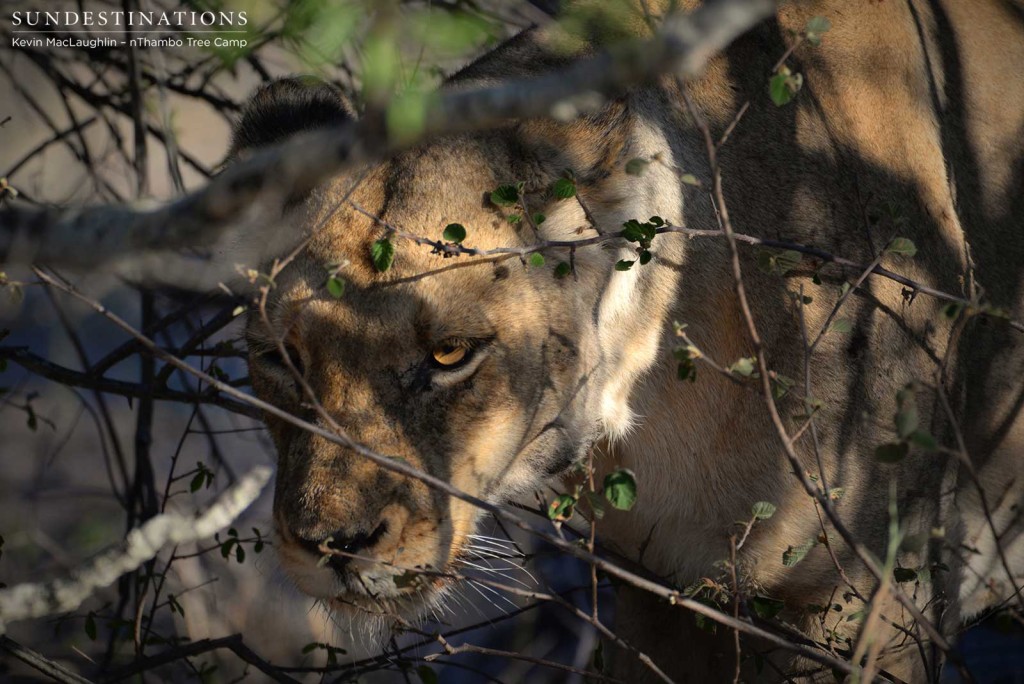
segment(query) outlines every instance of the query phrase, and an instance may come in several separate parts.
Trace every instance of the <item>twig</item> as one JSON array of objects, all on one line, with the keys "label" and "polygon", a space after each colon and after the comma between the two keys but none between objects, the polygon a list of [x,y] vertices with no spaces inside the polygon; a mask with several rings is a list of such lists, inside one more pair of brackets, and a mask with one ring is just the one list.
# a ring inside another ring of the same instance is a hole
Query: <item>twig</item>
[{"label": "twig", "polygon": [[275,681],[284,684],[297,684],[298,680],[292,678],[261,658],[244,644],[241,633],[215,639],[206,639],[175,647],[158,654],[135,660],[131,664],[107,674],[102,681],[113,683],[176,661],[223,648],[227,648],[244,661],[252,665]]},{"label": "twig", "polygon": [[212,392],[188,392],[156,387],[149,385],[94,376],[57,365],[21,347],[0,347],[0,358],[13,362],[40,376],[69,387],[80,387],[99,392],[134,398],[151,397],[155,399],[172,401],[190,404],[202,403],[215,405],[241,415],[256,419],[261,417],[260,412],[243,403],[227,399]]},{"label": "twig", "polygon": [[[704,137],[708,161],[712,172],[714,198],[722,220],[722,226],[729,248],[733,280],[744,323],[754,351],[760,375],[764,402],[791,469],[807,493],[818,502],[835,529],[877,580],[884,581],[885,573],[875,557],[854,536],[839,517],[831,501],[809,478],[805,471],[773,398],[765,351],[746,294],[736,236],[733,231],[722,189],[721,173],[712,136],[706,121],[684,88],[680,87],[686,106]],[[937,647],[947,654],[967,681],[972,680],[959,656],[945,637],[923,614],[913,601],[899,587],[892,587],[892,594],[924,629]]]},{"label": "twig", "polygon": [[90,680],[86,679],[31,649],[20,644],[4,635],[0,635],[0,648],[6,651],[37,671],[54,679],[64,684],[93,684]]}]

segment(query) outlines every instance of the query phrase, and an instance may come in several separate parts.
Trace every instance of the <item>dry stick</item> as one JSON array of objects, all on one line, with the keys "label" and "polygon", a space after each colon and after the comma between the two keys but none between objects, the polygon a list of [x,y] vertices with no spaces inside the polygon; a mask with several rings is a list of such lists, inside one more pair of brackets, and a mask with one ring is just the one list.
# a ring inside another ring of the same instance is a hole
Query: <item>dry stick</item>
[{"label": "dry stick", "polygon": [[431,654],[424,657],[425,662],[431,662],[444,655],[456,655],[462,653],[471,653],[496,657],[500,657],[517,660],[574,674],[581,676],[588,680],[610,682],[622,684],[622,680],[609,677],[585,670],[581,670],[575,667],[556,662],[511,651],[499,650],[467,643],[457,646],[452,646],[442,634],[437,634],[436,639],[444,649],[444,653]]},{"label": "dry stick", "polygon": [[[595,549],[597,510],[593,502],[596,495],[594,477],[594,446],[588,450],[588,485],[591,496],[587,501],[591,509],[591,519],[589,523],[589,536],[587,540],[587,549],[592,555]],[[596,566],[591,565],[592,611],[593,621],[597,621],[599,617],[598,606],[598,579]]]},{"label": "dry stick", "polygon": [[224,398],[209,392],[191,392],[159,388],[144,384],[93,376],[55,364],[34,354],[23,347],[0,347],[0,359],[11,361],[40,376],[70,387],[80,387],[98,392],[133,398],[150,396],[156,399],[192,404],[198,402],[220,406],[229,411],[258,420],[261,416],[259,411],[243,403]]},{"label": "dry stick", "polygon": [[272,665],[261,658],[245,645],[241,633],[215,639],[205,639],[169,649],[161,653],[136,660],[129,665],[109,673],[104,678],[104,682],[116,682],[176,661],[185,658],[197,656],[217,649],[226,648],[230,650],[239,658],[252,665],[275,681],[284,684],[298,684],[298,681],[286,675]]},{"label": "dry stick", "polygon": [[1000,539],[1000,534],[995,525],[987,495],[968,452],[965,439],[940,378],[937,378],[936,388],[939,399],[947,418],[950,422],[957,444],[957,450],[950,450],[967,472],[977,489],[982,510],[993,537],[999,559],[1003,569],[1014,591],[1013,595],[1016,599],[1020,608],[1024,611],[1024,596],[1012,572]]},{"label": "dry stick", "polygon": [[[546,240],[518,247],[502,247],[487,249],[468,247],[460,243],[445,242],[403,231],[400,227],[385,221],[354,202],[349,202],[355,210],[388,230],[389,235],[421,245],[431,247],[434,253],[444,256],[498,257],[502,256],[524,258],[534,253],[550,249],[567,249],[571,251],[581,248],[605,243],[613,240],[622,239],[621,232],[606,233],[579,240]],[[978,307],[978,302],[933,288],[876,264],[869,266],[838,256],[816,247],[787,241],[768,239],[732,232],[733,239],[737,242],[774,249],[795,251],[834,264],[883,277],[913,289],[915,293],[920,293],[941,300],[972,308]],[[681,234],[691,238],[725,238],[726,234],[722,230],[698,229],[666,224],[655,229],[655,234]],[[1001,319],[1013,329],[1024,332],[1024,323],[1010,318],[981,309],[976,313]]]},{"label": "dry stick", "polygon": [[[766,407],[791,467],[807,493],[819,503],[832,524],[858,557],[879,582],[884,581],[884,572],[870,552],[859,543],[840,518],[831,502],[809,478],[804,470],[773,398],[766,355],[746,294],[738,247],[724,199],[720,169],[712,136],[706,121],[680,83],[680,89],[686,105],[694,121],[704,136],[709,164],[711,168],[714,198],[722,220],[722,229],[729,247],[731,266],[735,288],[745,326],[756,356]],[[973,681],[962,660],[942,634],[921,612],[914,602],[898,587],[893,587],[892,594],[925,630],[938,647],[948,654],[966,681]]]},{"label": "dry stick", "polygon": [[[738,622],[739,618],[740,593],[736,565],[737,539],[734,533],[730,538],[730,570],[733,587],[733,616]],[[741,672],[741,655],[740,630],[733,630],[734,636],[734,646],[736,661],[733,684],[740,684]],[[747,525],[744,535],[745,539],[753,525]]]},{"label": "dry stick", "polygon": [[386,457],[344,436],[305,421],[275,406],[243,392],[197,369],[169,354],[103,305],[77,291],[74,287],[58,282],[42,271],[36,270],[37,276],[52,286],[83,302],[138,340],[152,354],[209,384],[213,388],[261,410],[265,413],[347,449],[389,471],[418,480],[433,488],[471,504],[532,534],[539,536],[556,548],[585,562],[596,564],[599,569],[632,585],[713,620],[731,628],[738,628],[746,633],[848,674],[854,671],[850,665],[802,644],[794,644],[766,630],[744,621],[736,621],[732,616],[689,598],[677,591],[628,571],[558,537],[535,529],[520,517],[496,505],[464,492],[446,481],[424,472],[402,460]]},{"label": "dry stick", "polygon": [[0,635],[0,648],[6,651],[37,671],[63,684],[92,684],[91,681],[69,670],[63,666],[47,658],[41,654],[5,636]]},{"label": "dry stick", "polygon": [[[105,467],[110,476],[110,482],[115,498],[122,507],[128,499],[127,491],[129,484],[126,462],[110,410],[103,392],[95,389],[93,394],[102,423],[97,425],[104,453]],[[76,353],[80,364],[85,369],[89,364],[88,354],[82,340],[71,321],[51,290],[46,288],[47,297]],[[120,483],[123,490],[118,487],[113,478],[115,466],[120,477]],[[108,438],[110,442],[110,449],[105,448]]]},{"label": "dry stick", "polygon": [[[183,320],[189,315],[209,302],[214,301],[223,295],[216,293],[212,294],[208,293],[193,299],[182,305],[176,310],[166,315],[151,328],[143,331],[147,336],[154,336],[158,333]],[[88,374],[95,376],[102,376],[105,372],[118,363],[139,352],[142,348],[138,341],[133,338],[121,344],[87,369]],[[208,324],[213,325],[215,321],[219,321],[225,326],[233,317],[223,320],[225,314],[232,311],[240,302],[232,300]],[[210,333],[215,332],[220,328],[210,329]]]},{"label": "dry stick", "polygon": [[[280,198],[285,191],[304,192],[356,164],[374,160],[436,136],[494,128],[510,120],[552,116],[571,117],[637,85],[651,82],[667,72],[688,77],[695,76],[713,54],[775,11],[774,0],[724,0],[706,3],[694,12],[670,16],[652,40],[630,42],[557,72],[467,91],[440,92],[428,99],[422,129],[415,135],[400,136],[386,126],[387,110],[358,123],[304,134],[231,167],[199,191],[154,211],[136,207],[104,207],[74,210],[11,208],[0,213],[0,262],[12,259],[95,268],[106,260],[132,252],[210,244],[221,232],[248,215],[259,199]],[[405,107],[408,103],[396,102],[390,107]]]},{"label": "dry stick", "polygon": [[[804,346],[804,366],[805,396],[811,397],[811,357],[820,342],[828,332],[835,317],[850,295],[861,287],[866,279],[880,263],[885,254],[883,249],[869,266],[865,267],[855,282],[843,292],[830,312],[813,342],[808,340],[803,294],[803,287],[801,286],[798,308],[802,339]],[[855,597],[865,604],[870,603],[852,582],[839,560],[828,534],[819,504],[815,501],[815,510],[822,533],[823,543],[840,577]],[[816,423],[816,411],[809,410],[809,415],[804,427],[790,438],[794,445],[805,427],[810,427],[813,448],[825,497],[831,500],[832,498],[822,462],[820,444],[818,437]],[[925,663],[923,642],[917,633],[880,614],[879,619],[914,639]]]},{"label": "dry stick", "polygon": [[[878,267],[885,252],[883,250],[861,273],[855,282],[843,292],[828,315],[813,342],[808,341],[803,291],[801,284],[799,303],[799,317],[804,350],[804,393],[807,398],[811,398],[811,358],[818,345],[829,330],[834,319],[851,294],[862,286],[867,277]],[[863,602],[868,603],[849,578],[841,564],[829,539],[819,504],[815,500],[815,510],[823,535],[824,542],[831,559],[841,578],[857,598]],[[812,443],[819,472],[819,478],[826,498],[832,498],[821,457],[821,451],[816,422],[816,412],[809,407],[807,423],[812,437]]]}]

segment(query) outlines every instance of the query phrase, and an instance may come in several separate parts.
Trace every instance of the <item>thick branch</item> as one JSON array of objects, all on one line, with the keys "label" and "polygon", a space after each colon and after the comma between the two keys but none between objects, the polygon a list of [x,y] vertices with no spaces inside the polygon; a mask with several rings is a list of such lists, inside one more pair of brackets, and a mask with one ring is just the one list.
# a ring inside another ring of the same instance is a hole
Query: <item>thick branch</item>
[{"label": "thick branch", "polygon": [[[374,160],[434,136],[492,128],[513,119],[553,116],[570,117],[636,85],[649,82],[668,72],[687,78],[697,74],[711,56],[774,11],[774,0],[719,0],[706,3],[691,14],[671,16],[650,41],[637,41],[579,62],[560,72],[468,91],[442,93],[426,101],[423,125],[415,135],[387,128],[388,113],[367,116],[360,123],[308,133],[231,167],[201,190],[168,205],[153,209],[133,205],[70,209],[9,208],[0,213],[0,262],[43,262],[92,269],[109,260],[141,251],[212,244],[224,230],[247,219],[253,220],[253,206],[261,199],[279,198],[284,190],[302,194],[350,166]],[[409,108],[408,101],[394,102],[390,108]]]}]

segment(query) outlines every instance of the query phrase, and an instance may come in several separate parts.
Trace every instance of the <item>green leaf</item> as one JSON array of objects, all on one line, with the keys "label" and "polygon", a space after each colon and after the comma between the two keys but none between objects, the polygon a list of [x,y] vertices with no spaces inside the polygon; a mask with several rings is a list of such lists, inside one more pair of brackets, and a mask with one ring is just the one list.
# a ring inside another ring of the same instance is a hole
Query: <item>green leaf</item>
[{"label": "green leaf", "polygon": [[904,459],[908,453],[909,447],[906,442],[901,442],[897,443],[885,444],[876,448],[875,452],[875,456],[877,460],[883,463],[896,463]]},{"label": "green leaf", "polygon": [[442,236],[445,241],[456,243],[461,243],[466,237],[467,233],[465,228],[462,224],[456,223],[449,223],[444,229]]},{"label": "green leaf", "polygon": [[416,671],[422,683],[423,684],[438,684],[439,681],[438,676],[430,666],[424,664],[417,667]]},{"label": "green leaf", "polygon": [[932,452],[938,450],[938,444],[936,439],[931,434],[924,430],[918,429],[913,432],[909,437],[909,441],[928,452]]},{"label": "green leaf", "polygon": [[773,396],[776,399],[780,399],[784,397],[796,383],[793,379],[781,374],[775,373],[774,376],[770,376]]},{"label": "green leaf", "polygon": [[532,216],[534,224],[538,226],[544,223],[546,219],[545,215],[541,213],[537,213]]},{"label": "green leaf", "polygon": [[337,275],[331,275],[327,280],[326,287],[330,295],[336,299],[340,299],[343,295],[345,290],[345,281]]},{"label": "green leaf", "polygon": [[93,612],[89,612],[85,620],[84,629],[87,636],[91,641],[95,641],[97,637],[97,629],[95,621],[95,616]]},{"label": "green leaf", "polygon": [[625,172],[630,175],[639,176],[645,172],[650,163],[649,160],[641,158],[635,158],[628,161],[625,166]]},{"label": "green leaf", "polygon": [[529,260],[530,265],[534,267],[539,267],[543,266],[545,262],[545,258],[540,252],[535,252],[530,255]]},{"label": "green leaf", "polygon": [[576,186],[573,180],[566,178],[561,178],[554,183],[552,187],[552,194],[559,199],[568,199],[576,196]]},{"label": "green leaf", "polygon": [[500,186],[492,192],[490,196],[491,202],[498,206],[511,206],[516,204],[519,199],[519,192],[517,186],[505,184]]},{"label": "green leaf", "polygon": [[549,506],[547,513],[550,519],[556,521],[564,521],[570,519],[573,514],[577,499],[567,494],[562,494],[557,497]]},{"label": "green leaf", "polygon": [[770,96],[773,102],[777,106],[782,106],[790,102],[794,96],[789,85],[790,75],[780,73],[773,76],[770,80]]},{"label": "green leaf", "polygon": [[606,499],[616,508],[620,510],[629,510],[635,505],[637,498],[637,488],[635,478],[631,470],[627,469],[618,469],[604,478],[603,488]]},{"label": "green leaf", "polygon": [[395,249],[393,244],[389,238],[385,237],[374,242],[371,247],[371,256],[373,264],[377,271],[381,272],[385,272],[390,269],[394,261]]},{"label": "green leaf", "polygon": [[685,184],[693,186],[701,186],[701,181],[693,174],[689,173],[685,173],[680,176],[680,181]]},{"label": "green leaf", "polygon": [[[717,623],[708,617],[700,613],[695,612],[694,615],[695,622],[697,627],[706,632],[713,634],[717,633]],[[712,601],[702,597],[697,597],[694,599],[701,603],[717,610],[722,608]]]},{"label": "green leaf", "polygon": [[619,260],[615,265],[615,271],[626,271],[630,270],[635,261],[625,260]]},{"label": "green leaf", "polygon": [[763,271],[770,274],[782,276],[798,266],[802,261],[802,254],[794,250],[789,250],[781,251],[764,249],[758,252],[758,267]]},{"label": "green leaf", "polygon": [[567,276],[571,273],[571,265],[567,262],[560,262],[554,270],[554,276],[557,278],[563,278]]},{"label": "green leaf", "polygon": [[519,214],[509,214],[507,217],[508,223],[515,225],[522,223],[522,216]]},{"label": "green leaf", "polygon": [[782,562],[785,567],[792,567],[796,565],[806,557],[810,550],[814,548],[819,542],[815,537],[797,546],[789,546],[782,556]]},{"label": "green leaf", "polygon": [[302,654],[308,654],[314,651],[321,646],[316,642],[310,642],[303,647],[301,651]]},{"label": "green leaf", "polygon": [[698,358],[698,353],[691,347],[681,346],[673,349],[673,354],[679,362],[678,371],[678,378],[683,381],[695,382],[696,378],[696,368],[695,359]]},{"label": "green leaf", "polygon": [[194,493],[200,490],[205,480],[205,473],[201,470],[192,477],[190,484],[190,492]]},{"label": "green leaf", "polygon": [[912,435],[918,428],[920,423],[916,400],[916,394],[912,385],[908,385],[897,393],[897,412],[894,419],[898,435],[902,439],[906,439]]},{"label": "green leaf", "polygon": [[804,31],[807,42],[815,46],[820,45],[822,35],[830,30],[831,26],[831,22],[826,17],[820,16],[815,16],[810,19],[806,25]]},{"label": "green leaf", "polygon": [[620,234],[625,239],[632,242],[641,242],[645,240],[647,235],[637,220],[630,220],[623,224],[624,227]]},{"label": "green leaf", "polygon": [[835,319],[829,327],[830,332],[841,334],[849,333],[853,327],[851,322],[846,319]]},{"label": "green leaf", "polygon": [[958,317],[963,308],[961,304],[953,302],[942,308],[942,314],[948,319],[954,319]]},{"label": "green leaf", "polygon": [[751,606],[755,614],[762,619],[769,620],[777,616],[785,607],[784,602],[780,600],[761,596],[754,596],[751,601]]},{"label": "green leaf", "polygon": [[235,551],[236,559],[239,564],[243,563],[245,559],[245,552],[241,544],[237,544]]},{"label": "green leaf", "polygon": [[759,520],[766,520],[771,518],[775,513],[777,509],[775,505],[766,501],[758,501],[753,504],[751,512],[754,517]]},{"label": "green leaf", "polygon": [[639,256],[639,261],[640,265],[645,265],[651,261],[652,257],[652,253],[647,250],[643,250]]},{"label": "green leaf", "polygon": [[750,377],[753,373],[755,369],[755,361],[753,357],[744,357],[739,359],[731,365],[729,366],[728,370],[732,373],[745,377]]},{"label": "green leaf", "polygon": [[895,581],[899,583],[912,582],[916,580],[918,575],[914,569],[898,567],[893,569],[893,574]]},{"label": "green leaf", "polygon": [[914,242],[907,238],[901,237],[897,237],[890,242],[885,251],[889,254],[911,257],[915,256],[917,252],[917,248]]}]

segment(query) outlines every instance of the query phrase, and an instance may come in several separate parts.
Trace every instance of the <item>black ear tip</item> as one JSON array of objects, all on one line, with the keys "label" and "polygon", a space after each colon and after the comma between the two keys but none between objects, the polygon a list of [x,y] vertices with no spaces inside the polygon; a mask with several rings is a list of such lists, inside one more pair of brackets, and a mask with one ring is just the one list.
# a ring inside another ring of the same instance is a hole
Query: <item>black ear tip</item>
[{"label": "black ear tip", "polygon": [[259,88],[242,110],[241,116],[234,128],[232,146],[230,156],[234,157],[241,151],[270,145],[298,132],[342,124],[352,118],[348,103],[340,90],[332,84],[314,77],[297,76],[279,79]]}]

